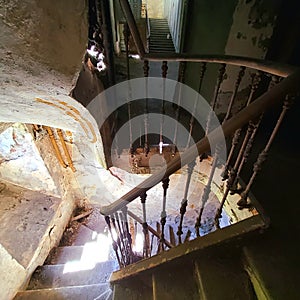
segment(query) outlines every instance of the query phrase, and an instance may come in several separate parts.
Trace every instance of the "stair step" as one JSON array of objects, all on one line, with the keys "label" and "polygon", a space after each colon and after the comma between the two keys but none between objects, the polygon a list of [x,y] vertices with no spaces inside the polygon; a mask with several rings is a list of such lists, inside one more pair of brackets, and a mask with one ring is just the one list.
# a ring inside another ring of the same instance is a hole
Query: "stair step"
[{"label": "stair step", "polygon": [[[72,227],[66,230],[62,239],[60,246],[83,246],[87,243],[92,241],[96,241],[97,237],[97,232],[94,231],[85,226],[78,222],[73,222],[73,223]],[[63,242],[67,239],[67,243]],[[68,236],[72,236],[69,239]]]},{"label": "stair step", "polygon": [[161,45],[172,45],[173,47],[173,43],[172,40],[169,40],[165,38],[157,39],[159,38],[152,38],[154,39],[150,39],[150,44],[154,44],[154,46],[157,42],[158,43]]},{"label": "stair step", "polygon": [[[139,299],[148,300],[153,300],[153,292],[149,281],[149,285],[147,285],[143,282],[137,278],[133,279],[135,280],[125,280],[121,283],[119,284],[115,284],[113,290],[113,299],[118,300],[118,299],[127,300],[141,300]],[[159,299],[161,298],[156,298]]]},{"label": "stair step", "polygon": [[168,21],[166,19],[158,20],[157,19],[155,20],[151,19],[153,20],[150,19],[150,24],[152,25],[153,24],[155,25],[159,24],[157,25],[162,24],[167,24],[168,26]]},{"label": "stair step", "polygon": [[32,290],[23,291],[18,293],[14,299],[15,300],[61,300],[65,299],[80,300],[92,300],[97,299],[101,300],[108,299],[113,294],[108,283],[103,284],[96,284],[80,286],[76,286],[55,288],[44,289]]},{"label": "stair step", "polygon": [[156,44],[150,44],[150,48],[159,49],[168,49],[173,50],[174,48],[174,46],[172,45]]},{"label": "stair step", "polygon": [[115,261],[108,261],[106,262],[97,263],[94,268],[88,270],[76,271],[72,272],[64,273],[64,269],[66,272],[67,265],[45,265],[41,267],[37,268],[30,281],[27,290],[41,289],[52,288],[71,286],[76,286],[84,284],[88,285],[108,282],[111,274],[115,269],[116,271],[117,266]]},{"label": "stair step", "polygon": [[90,229],[97,232],[98,233],[104,233],[107,226],[103,215],[101,215],[100,211],[100,207],[94,206],[93,209],[92,213],[86,217],[82,223],[84,225]]},{"label": "stair step", "polygon": [[199,289],[201,292],[200,299],[232,299],[255,300],[256,297],[249,279],[246,273],[243,269],[240,260],[240,256],[236,253],[232,253],[226,256],[217,254],[215,255],[204,255],[195,261],[195,274],[199,284]]},{"label": "stair step", "polygon": [[[191,300],[196,300],[200,299],[199,294],[199,289],[196,282],[195,278],[193,275],[193,265],[190,261],[186,261],[182,264],[173,266],[164,266],[158,270],[153,272],[153,298],[155,299],[174,300],[172,299]],[[219,299],[225,299],[224,297]]]},{"label": "stair step", "polygon": [[156,50],[150,49],[150,51],[148,52],[153,53],[161,53],[159,52],[166,53],[173,53],[176,51],[164,50],[165,49]]}]

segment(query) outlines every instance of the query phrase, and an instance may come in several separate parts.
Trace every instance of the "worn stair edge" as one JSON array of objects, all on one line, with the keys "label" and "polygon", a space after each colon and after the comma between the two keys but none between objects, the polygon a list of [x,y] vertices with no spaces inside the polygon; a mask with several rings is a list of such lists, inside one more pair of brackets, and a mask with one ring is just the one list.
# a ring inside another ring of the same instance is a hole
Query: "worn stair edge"
[{"label": "worn stair edge", "polygon": [[88,285],[108,282],[112,272],[116,270],[117,266],[115,261],[106,261],[108,262],[97,263],[94,268],[87,270],[77,271],[73,272],[63,273],[66,265],[47,265],[43,266],[36,270],[31,279],[27,288],[27,290],[42,289],[49,288],[54,287],[52,288],[71,286],[75,286],[82,285],[83,282]]},{"label": "worn stair edge", "polygon": [[232,225],[216,231],[204,236],[180,245],[160,254],[150,258],[145,259],[113,273],[110,279],[111,283],[117,282],[125,278],[128,278],[140,273],[147,271],[160,265],[164,263],[170,262],[182,258],[183,255],[190,255],[198,251],[206,248],[212,246],[217,245],[241,236],[247,233],[259,230],[262,228],[265,228],[266,224],[262,218],[258,215],[256,215]]},{"label": "worn stair edge", "polygon": [[[45,300],[49,299],[54,300],[70,299],[75,300],[93,300],[102,295],[104,296],[107,294],[112,292],[109,283],[101,283],[99,284],[85,285],[54,288],[41,289],[33,290],[28,290],[19,292],[15,297],[14,300]],[[97,298],[99,299],[103,299],[105,298]]]}]

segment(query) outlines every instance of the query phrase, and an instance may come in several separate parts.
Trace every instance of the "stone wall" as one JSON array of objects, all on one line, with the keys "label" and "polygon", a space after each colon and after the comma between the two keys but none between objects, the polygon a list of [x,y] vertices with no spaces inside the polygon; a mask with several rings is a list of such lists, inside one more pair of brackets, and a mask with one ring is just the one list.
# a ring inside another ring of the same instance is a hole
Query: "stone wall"
[{"label": "stone wall", "polygon": [[87,44],[87,1],[83,0],[78,0],[74,1],[70,0],[63,1],[57,0],[52,1],[48,0],[29,0],[25,1],[11,0],[6,0],[0,2],[0,17],[1,23],[6,25],[11,32],[5,38],[10,41],[12,47],[11,52],[17,52],[21,57],[28,56],[64,74],[73,75],[78,69]]}]

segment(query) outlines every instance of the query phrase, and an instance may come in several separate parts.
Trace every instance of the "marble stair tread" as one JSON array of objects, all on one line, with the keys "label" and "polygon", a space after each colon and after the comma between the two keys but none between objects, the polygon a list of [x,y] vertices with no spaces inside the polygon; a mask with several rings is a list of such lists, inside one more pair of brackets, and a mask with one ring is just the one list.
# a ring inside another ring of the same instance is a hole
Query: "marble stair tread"
[{"label": "marble stair tread", "polygon": [[98,263],[94,266],[87,266],[86,268],[90,267],[90,269],[80,270],[81,265],[76,269],[67,269],[66,265],[45,265],[41,267],[37,268],[31,279],[27,288],[29,290],[34,289],[38,289],[53,288],[70,286],[87,285],[103,283],[108,282],[112,272],[117,268],[116,261],[105,261],[107,262]]},{"label": "marble stair tread", "polygon": [[112,292],[108,283],[103,283],[101,284],[97,284],[78,286],[61,287],[57,288],[52,288],[33,290],[28,290],[19,292],[15,297],[14,300],[42,300],[40,299],[47,300],[70,300],[68,299],[77,300],[92,300],[96,299],[101,300],[111,299]]}]

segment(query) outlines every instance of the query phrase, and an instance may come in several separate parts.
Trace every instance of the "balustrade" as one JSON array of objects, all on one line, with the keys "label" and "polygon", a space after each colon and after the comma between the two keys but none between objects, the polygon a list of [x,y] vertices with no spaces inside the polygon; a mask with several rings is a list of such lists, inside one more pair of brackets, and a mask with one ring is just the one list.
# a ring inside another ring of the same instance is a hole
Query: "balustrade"
[{"label": "balustrade", "polygon": [[[140,40],[138,32],[130,11],[125,0],[120,0],[132,35],[141,58],[144,62],[143,68],[146,79],[146,95],[148,96],[149,61],[158,61],[162,63],[161,70],[163,89],[162,101],[158,102],[161,116],[159,135],[159,143],[163,144],[164,132],[164,119],[167,113],[172,115],[176,121],[173,143],[175,147],[178,139],[178,125],[181,120],[181,113],[188,117],[189,123],[184,125],[189,133],[185,151],[179,151],[179,156],[168,162],[166,169],[159,170],[119,199],[106,207],[102,207],[101,211],[105,218],[110,232],[113,237],[113,245],[120,267],[124,267],[133,261],[135,255],[132,250],[132,240],[128,226],[127,216],[134,219],[142,228],[144,240],[142,257],[146,258],[155,254],[154,240],[158,243],[158,252],[167,250],[175,246],[196,238],[202,239],[205,225],[209,225],[208,233],[223,227],[221,219],[224,212],[232,215],[230,223],[234,223],[243,219],[238,212],[243,210],[248,212],[247,218],[251,218],[252,212],[249,208],[254,204],[254,200],[250,196],[250,190],[267,157],[274,139],[299,88],[300,71],[288,66],[263,61],[255,59],[230,56],[214,56],[175,54],[146,54]],[[168,62],[180,62],[178,77],[180,83],[185,82],[186,70],[186,62],[201,63],[199,74],[198,90],[200,94],[203,87],[207,67],[211,64],[219,64],[219,69],[215,81],[215,85],[211,100],[211,110],[208,116],[205,131],[206,136],[191,146],[191,141],[196,130],[195,125],[195,114],[200,109],[198,96],[196,99],[184,99],[179,90],[177,99],[173,106],[167,104],[165,97],[166,88],[165,84],[168,72]],[[270,136],[265,146],[258,156],[248,180],[243,184],[241,178],[245,165],[251,163],[250,155],[255,158],[251,150],[254,146],[259,149],[256,138],[267,109],[283,102],[282,109]],[[217,142],[214,153],[210,147],[208,137],[215,137],[217,131],[213,128],[212,119],[218,106],[223,104],[222,90],[225,78],[229,79],[225,84],[232,83],[232,89],[228,104],[222,118],[218,116],[222,124],[222,130],[230,147],[226,161],[221,160],[221,154],[223,150],[221,143]],[[173,202],[172,195],[172,175],[179,170],[184,168],[188,169],[185,175],[185,188],[176,192],[183,193],[176,218],[177,224],[168,222],[172,216],[168,204]],[[146,198],[148,207],[152,204],[151,189],[158,184],[162,182],[163,193],[160,220],[150,220],[157,223],[157,230],[152,229],[147,218]],[[143,148],[147,156],[150,150],[148,114],[152,112],[148,97],[144,100],[141,114],[144,114],[143,131],[145,138]],[[142,208],[142,217],[125,209],[130,202],[134,201],[140,197]],[[192,178],[203,185],[196,192],[198,203],[190,206]],[[193,101],[192,115],[188,115],[182,108],[183,101]],[[246,80],[249,73],[251,76],[246,95],[240,91],[248,84]],[[195,224],[186,228],[184,237],[184,225],[187,218]],[[255,214],[261,215],[264,221],[263,213],[257,205]],[[195,221],[188,213],[190,208],[196,214]],[[212,211],[209,220],[205,217],[209,206]],[[132,117],[130,102],[128,102],[128,118]],[[237,75],[234,79],[231,70],[235,68]],[[266,83],[272,77],[268,90]],[[176,226],[177,242],[174,232]],[[130,148],[134,141],[130,140]],[[170,112],[171,106],[175,111]],[[213,202],[216,197],[217,203]]]}]

